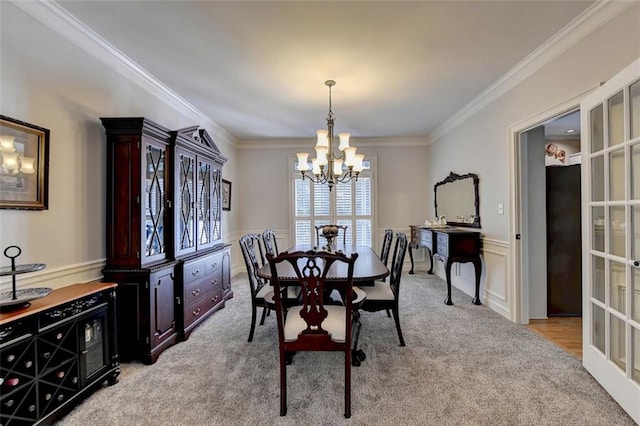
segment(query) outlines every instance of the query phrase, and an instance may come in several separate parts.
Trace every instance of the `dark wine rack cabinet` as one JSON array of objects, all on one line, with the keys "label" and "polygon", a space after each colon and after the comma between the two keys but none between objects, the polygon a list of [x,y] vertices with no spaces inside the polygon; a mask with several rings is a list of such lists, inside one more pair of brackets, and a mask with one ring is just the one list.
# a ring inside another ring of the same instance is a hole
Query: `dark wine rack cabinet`
[{"label": "dark wine rack cabinet", "polygon": [[33,302],[30,306],[15,309],[0,314],[0,420],[1,426],[16,425],[51,424],[62,416],[91,391],[103,383],[115,384],[120,371],[115,331],[115,284],[106,283],[75,284],[55,291],[48,296]]}]

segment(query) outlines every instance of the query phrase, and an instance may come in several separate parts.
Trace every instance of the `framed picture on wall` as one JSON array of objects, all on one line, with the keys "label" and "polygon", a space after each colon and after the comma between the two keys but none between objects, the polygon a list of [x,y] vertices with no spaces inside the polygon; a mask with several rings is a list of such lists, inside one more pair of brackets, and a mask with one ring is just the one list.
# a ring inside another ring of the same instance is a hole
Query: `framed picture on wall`
[{"label": "framed picture on wall", "polygon": [[19,209],[44,210],[48,208],[49,139],[50,135],[50,130],[38,126],[0,115],[0,208],[7,209]]},{"label": "framed picture on wall", "polygon": [[231,201],[231,182],[226,180],[222,179],[222,210],[229,211],[230,211]]}]

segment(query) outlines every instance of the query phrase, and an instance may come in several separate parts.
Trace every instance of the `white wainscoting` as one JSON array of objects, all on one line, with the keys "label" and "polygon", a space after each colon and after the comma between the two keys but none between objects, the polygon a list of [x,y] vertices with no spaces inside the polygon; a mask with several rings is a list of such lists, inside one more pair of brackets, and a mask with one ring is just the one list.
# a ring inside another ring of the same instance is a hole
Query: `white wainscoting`
[{"label": "white wainscoting", "polygon": [[[46,268],[36,272],[16,275],[17,288],[47,287],[55,289],[60,288],[76,283],[83,283],[103,280],[103,276],[101,272],[105,265],[107,259],[102,259],[53,269]],[[10,276],[5,276],[0,282],[0,290],[10,290],[12,281]]]}]

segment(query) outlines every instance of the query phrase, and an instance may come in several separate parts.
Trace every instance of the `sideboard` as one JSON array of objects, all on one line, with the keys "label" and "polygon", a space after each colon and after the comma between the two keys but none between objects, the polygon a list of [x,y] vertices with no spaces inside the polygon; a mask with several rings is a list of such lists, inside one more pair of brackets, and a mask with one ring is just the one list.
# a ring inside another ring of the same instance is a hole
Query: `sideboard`
[{"label": "sideboard", "polygon": [[103,383],[115,384],[120,371],[116,338],[116,283],[89,283],[72,285],[55,290],[47,296],[31,302],[30,306],[20,307],[0,313],[0,425],[51,424],[71,410],[74,405]]},{"label": "sideboard", "polygon": [[475,296],[472,302],[477,305],[481,304],[479,293],[482,264],[480,256],[481,249],[480,232],[463,230],[455,228],[431,228],[424,226],[417,226],[411,225],[411,241],[409,245],[409,254],[411,262],[411,269],[408,274],[414,274],[414,262],[412,249],[426,248],[430,261],[429,274],[433,274],[433,257],[441,259],[445,264],[447,288],[447,293],[445,304],[452,305],[451,294],[451,267],[454,262],[464,263],[469,262],[473,263],[475,270]]}]

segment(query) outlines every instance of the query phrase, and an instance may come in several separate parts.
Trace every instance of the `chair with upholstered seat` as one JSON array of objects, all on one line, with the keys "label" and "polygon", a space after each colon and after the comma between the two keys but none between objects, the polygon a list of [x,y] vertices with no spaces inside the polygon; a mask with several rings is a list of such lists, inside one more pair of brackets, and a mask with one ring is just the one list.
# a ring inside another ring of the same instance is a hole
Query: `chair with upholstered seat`
[{"label": "chair with upholstered seat", "polygon": [[278,250],[275,232],[271,229],[267,229],[262,233],[262,237],[265,249],[265,252],[275,256],[279,254],[279,250]]},{"label": "chair with upholstered seat", "polygon": [[269,310],[269,307],[264,299],[272,290],[267,281],[258,276],[258,270],[265,262],[263,251],[261,244],[261,236],[258,234],[246,234],[240,238],[239,242],[247,270],[251,294],[252,316],[248,342],[251,342],[253,338],[258,308],[262,308],[262,316],[260,321],[260,325],[264,324],[265,317]]},{"label": "chair with upholstered seat", "polygon": [[[311,251],[305,252],[300,251],[291,253],[284,252],[277,256],[267,255],[270,266],[278,329],[280,376],[280,416],[287,415],[287,361],[295,351],[339,351],[344,353],[345,385],[345,417],[349,418],[351,414],[351,382],[353,302],[353,270],[358,254],[346,255],[342,253]],[[292,307],[282,297],[286,286],[292,285],[292,276],[301,289],[301,302]],[[343,296],[343,305],[325,304],[324,295],[334,288],[339,288]],[[327,273],[334,263],[338,267],[347,269],[347,277],[340,280],[327,280]],[[316,389],[309,389],[309,399],[318,397]],[[289,270],[285,279],[281,279],[278,271]]]},{"label": "chair with upholstered seat", "polygon": [[382,245],[381,250],[379,257],[383,264],[387,266],[392,242],[393,238],[393,229],[386,229],[385,232]]},{"label": "chair with upholstered seat", "polygon": [[399,231],[396,236],[396,241],[392,259],[392,263],[388,282],[376,280],[373,286],[361,287],[367,294],[366,298],[359,310],[370,312],[375,312],[384,310],[392,312],[401,346],[405,345],[400,325],[399,312],[399,295],[403,264],[407,246],[407,235]]},{"label": "chair with upholstered seat", "polygon": [[[336,227],[338,235],[342,234],[342,244],[346,246],[346,241],[348,225],[330,225],[326,224],[324,225],[315,225],[316,235],[316,245],[321,246],[326,239],[323,235],[323,228],[328,227]],[[321,241],[321,236],[323,238]]]}]

